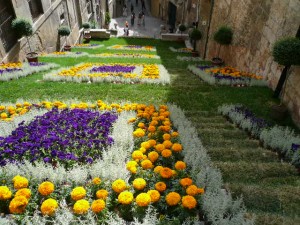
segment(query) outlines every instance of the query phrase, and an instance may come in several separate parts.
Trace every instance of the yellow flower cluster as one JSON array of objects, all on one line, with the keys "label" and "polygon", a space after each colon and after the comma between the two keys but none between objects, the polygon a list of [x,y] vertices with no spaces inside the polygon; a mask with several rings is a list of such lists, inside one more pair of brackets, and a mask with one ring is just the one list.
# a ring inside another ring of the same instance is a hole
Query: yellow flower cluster
[{"label": "yellow flower cluster", "polygon": [[128,205],[131,204],[134,198],[133,194],[131,192],[127,191],[125,191],[121,192],[118,196],[118,202],[124,205]]},{"label": "yellow flower cluster", "polygon": [[210,69],[205,70],[205,72],[213,74],[220,74],[225,76],[238,77],[245,77],[260,80],[264,79],[263,78],[262,76],[251,73],[240,71],[234,67],[226,66],[227,67],[223,67]]},{"label": "yellow flower cluster", "polygon": [[152,51],[157,50],[152,46],[143,46],[127,45],[115,45],[110,47],[111,49],[126,50],[141,50],[139,51],[143,50]]},{"label": "yellow flower cluster", "polygon": [[18,175],[14,177],[12,181],[13,181],[14,188],[17,189],[27,188],[28,186],[28,179],[24,177]]},{"label": "yellow flower cluster", "polygon": [[145,207],[149,205],[151,202],[151,198],[149,194],[147,193],[141,193],[137,195],[136,200],[137,205],[141,207]]},{"label": "yellow flower cluster", "polygon": [[104,53],[100,54],[96,54],[92,56],[107,57],[125,57],[130,58],[128,57],[133,58],[155,58],[156,56],[157,55],[147,54],[141,54],[125,53]]},{"label": "yellow flower cluster", "polygon": [[159,77],[159,69],[157,65],[155,64],[149,64],[151,65],[144,64],[144,68],[142,72],[141,79],[158,79]]},{"label": "yellow flower cluster", "polygon": [[54,184],[48,181],[41,183],[38,188],[39,193],[44,196],[50,195],[54,190]]},{"label": "yellow flower cluster", "polygon": [[27,102],[22,103],[17,103],[13,106],[8,106],[0,105],[0,120],[7,121],[12,121],[12,120],[15,116],[22,115],[28,112],[30,108],[31,104]]},{"label": "yellow flower cluster", "polygon": [[41,211],[43,215],[53,216],[52,215],[54,214],[58,207],[58,204],[56,200],[51,198],[48,199],[44,201],[43,202],[41,206]]},{"label": "yellow flower cluster", "polygon": [[23,196],[27,198],[29,200],[31,196],[31,190],[27,188],[23,188],[21,189],[20,189],[15,193],[15,197],[19,196]]},{"label": "yellow flower cluster", "polygon": [[142,178],[136,178],[133,182],[133,187],[137,190],[143,190],[146,186],[146,181]]},{"label": "yellow flower cluster", "polygon": [[86,189],[85,191],[84,187],[80,187],[82,186],[78,187],[77,187],[72,190],[71,194],[71,198],[76,201],[81,199],[85,198],[86,194]]},{"label": "yellow flower cluster", "polygon": [[125,191],[127,187],[125,181],[121,179],[119,179],[115,180],[112,184],[112,187],[113,191],[117,192],[115,193],[120,193],[124,191],[124,189]]},{"label": "yellow flower cluster", "polygon": [[11,198],[12,197],[12,193],[8,187],[6,186],[0,186],[0,199],[1,201],[5,201]]},{"label": "yellow flower cluster", "polygon": [[29,200],[24,196],[16,196],[18,197],[14,197],[11,201],[9,205],[9,209],[12,214],[22,214],[25,210],[25,209],[28,204]]},{"label": "yellow flower cluster", "polygon": [[73,207],[73,210],[75,214],[79,214],[79,215],[87,213],[90,207],[90,205],[88,201],[84,199],[79,199],[81,200],[76,201]]}]

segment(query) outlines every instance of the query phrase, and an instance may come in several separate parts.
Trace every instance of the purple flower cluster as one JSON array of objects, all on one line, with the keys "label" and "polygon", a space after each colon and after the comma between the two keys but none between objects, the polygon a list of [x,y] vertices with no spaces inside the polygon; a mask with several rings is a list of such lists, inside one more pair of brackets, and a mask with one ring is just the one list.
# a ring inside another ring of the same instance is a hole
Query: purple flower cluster
[{"label": "purple flower cluster", "polygon": [[297,144],[293,143],[291,148],[293,152],[294,151],[295,152],[299,150],[300,152],[300,144]]},{"label": "purple flower cluster", "polygon": [[135,49],[139,49],[143,47],[144,46],[136,45],[126,45],[125,48]]},{"label": "purple flower cluster", "polygon": [[201,69],[199,70],[204,70],[209,69],[215,67],[212,65],[198,65],[197,68]]},{"label": "purple flower cluster", "polygon": [[108,72],[121,73],[132,73],[132,72],[135,68],[135,66],[131,66],[115,65],[105,65],[103,66],[95,67],[89,71],[92,73],[104,73]]},{"label": "purple flower cluster", "polygon": [[19,68],[6,68],[4,69],[0,69],[0,75],[2,75],[4,73],[9,73],[23,70]]},{"label": "purple flower cluster", "polygon": [[29,62],[29,64],[30,66],[34,67],[37,66],[35,67],[42,66],[46,65],[46,63],[42,62]]},{"label": "purple flower cluster", "polygon": [[43,161],[54,165],[58,162],[67,168],[76,162],[81,163],[91,163],[96,159],[101,157],[101,152],[113,143],[113,139],[109,135],[113,122],[117,119],[117,115],[112,112],[108,112],[101,114],[98,112],[80,109],[66,109],[61,111],[54,107],[54,109],[39,117],[27,125],[22,122],[16,130],[9,136],[4,138],[0,136],[0,165],[2,166],[8,163],[18,163],[24,160],[37,161]]}]

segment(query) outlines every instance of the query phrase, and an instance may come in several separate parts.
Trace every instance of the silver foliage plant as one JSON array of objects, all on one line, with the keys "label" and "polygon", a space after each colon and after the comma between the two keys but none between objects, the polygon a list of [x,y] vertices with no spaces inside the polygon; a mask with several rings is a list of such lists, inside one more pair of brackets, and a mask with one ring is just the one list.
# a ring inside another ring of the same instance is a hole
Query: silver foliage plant
[{"label": "silver foliage plant", "polygon": [[203,197],[202,208],[207,219],[214,225],[232,224],[233,225],[250,225],[254,224],[254,219],[245,219],[246,210],[241,199],[233,200],[231,194],[223,189],[222,190],[223,183],[221,174],[219,170],[214,168],[210,158],[207,153],[207,152],[197,134],[196,130],[192,125],[192,124],[185,116],[183,111],[175,105],[169,105],[169,109],[171,113],[171,118],[175,126],[178,130],[180,134],[180,140],[184,148],[183,155],[184,153],[184,159],[187,164],[192,167],[192,176],[198,186],[205,187],[205,192]]}]

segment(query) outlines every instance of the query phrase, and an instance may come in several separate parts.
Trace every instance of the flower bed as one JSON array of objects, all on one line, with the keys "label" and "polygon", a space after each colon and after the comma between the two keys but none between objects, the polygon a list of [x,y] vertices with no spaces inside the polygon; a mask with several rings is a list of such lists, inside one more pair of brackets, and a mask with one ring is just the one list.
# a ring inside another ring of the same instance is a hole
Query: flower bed
[{"label": "flower bed", "polygon": [[236,124],[242,129],[251,133],[252,136],[258,139],[263,143],[264,147],[268,147],[277,152],[281,155],[287,160],[300,169],[300,136],[296,135],[294,131],[286,127],[277,126],[277,125],[274,126],[263,119],[256,116],[248,109],[242,106],[238,105],[226,105],[219,107],[218,112],[229,118],[232,122]]},{"label": "flower bed", "polygon": [[189,65],[188,68],[191,72],[198,76],[204,81],[212,85],[218,84],[221,85],[228,85],[240,87],[245,86],[267,86],[267,82],[264,80],[262,80],[262,77],[254,74],[243,72],[241,72],[234,68],[230,67],[224,67],[218,68],[211,66],[206,66],[200,65],[202,66]]},{"label": "flower bed", "polygon": [[176,59],[182,61],[196,61],[197,62],[202,61],[204,60],[200,57],[196,57],[182,56],[177,56]]},{"label": "flower bed", "polygon": [[[222,183],[219,171],[210,167],[210,161],[198,137],[194,135],[192,126],[184,117],[183,112],[175,106],[164,106],[156,107],[137,104],[125,105],[121,106],[117,104],[107,105],[98,100],[96,108],[113,108],[120,112],[113,134],[114,143],[108,150],[103,152],[102,159],[98,159],[90,166],[78,166],[68,171],[59,165],[53,167],[43,163],[38,163],[34,166],[27,161],[22,165],[8,164],[0,169],[1,178],[6,184],[0,187],[1,212],[4,212],[4,216],[10,213],[15,215],[0,218],[1,224],[7,224],[13,220],[24,223],[47,224],[103,224],[147,224],[151,225],[164,223],[175,224],[197,224],[202,220],[201,211],[205,212],[206,220],[214,224],[235,222],[237,224],[251,224],[244,217],[245,212],[240,201],[234,202],[229,194],[221,190]],[[87,104],[78,104],[86,107]],[[134,110],[136,114],[129,111]],[[201,188],[205,186],[205,191]]]},{"label": "flower bed", "polygon": [[190,53],[194,50],[191,48],[180,48],[176,49],[173,47],[169,47],[169,48],[172,52],[185,53]]},{"label": "flower bed", "polygon": [[113,45],[115,46],[111,46],[107,47],[107,49],[120,50],[126,50],[143,51],[156,51],[156,48],[152,46],[148,46],[134,45]]},{"label": "flower bed", "polygon": [[38,63],[34,62],[26,63],[22,63],[18,62],[20,63],[12,63],[0,64],[0,81],[7,81],[20,78],[20,77],[24,77],[37,72],[45,71],[58,66],[58,65],[51,63]]},{"label": "flower bed", "polygon": [[71,52],[65,51],[67,52],[54,52],[46,54],[42,54],[41,57],[76,57],[74,58],[80,57],[84,57],[89,55],[88,53],[84,52]]},{"label": "flower bed", "polygon": [[72,47],[77,48],[86,48],[93,49],[102,47],[105,45],[95,44],[77,44]]},{"label": "flower bed", "polygon": [[160,57],[156,55],[148,54],[141,54],[121,53],[104,53],[100,54],[92,54],[88,56],[91,57],[99,57],[104,58],[108,57],[119,58],[143,58],[156,59],[160,59]]},{"label": "flower bed", "polygon": [[170,77],[166,69],[162,65],[152,64],[130,64],[118,63],[112,64],[90,63],[83,63],[67,69],[62,69],[45,74],[43,78],[46,80],[57,81],[84,82],[102,82],[125,83],[143,83],[166,84],[170,83]]}]

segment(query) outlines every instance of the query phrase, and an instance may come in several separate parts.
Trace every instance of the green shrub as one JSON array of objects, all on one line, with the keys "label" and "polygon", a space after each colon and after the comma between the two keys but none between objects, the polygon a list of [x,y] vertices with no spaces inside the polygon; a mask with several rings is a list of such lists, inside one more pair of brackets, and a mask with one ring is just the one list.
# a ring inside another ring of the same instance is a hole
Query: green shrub
[{"label": "green shrub", "polygon": [[202,32],[199,30],[195,28],[190,32],[190,33],[189,35],[191,40],[193,41],[193,50],[196,51],[196,43],[199,39],[200,41],[202,37]]},{"label": "green shrub", "polygon": [[60,28],[59,26],[58,33],[60,36],[66,36],[70,35],[70,31],[71,32],[69,27],[67,26],[61,26]]},{"label": "green shrub", "polygon": [[19,37],[20,38],[24,36],[30,37],[33,33],[33,30],[31,22],[29,20],[22,18],[17,18],[12,21],[12,27],[17,33]]},{"label": "green shrub", "polygon": [[300,39],[295,37],[289,37],[279,40],[274,44],[272,54],[274,58],[275,61],[282,65],[288,66],[293,65],[300,65]]},{"label": "green shrub", "polygon": [[221,26],[214,35],[214,37],[213,37],[215,41],[221,45],[227,45],[231,44],[233,35],[233,33],[231,29],[232,28],[230,28],[226,26]]},{"label": "green shrub", "polygon": [[89,22],[86,22],[82,24],[82,27],[85,29],[89,29],[91,26]]},{"label": "green shrub", "polygon": [[185,31],[186,31],[187,27],[183,24],[179,25],[179,30],[181,33]]},{"label": "green shrub", "polygon": [[105,24],[108,25],[109,24],[111,20],[109,12],[106,12],[105,15]]}]

